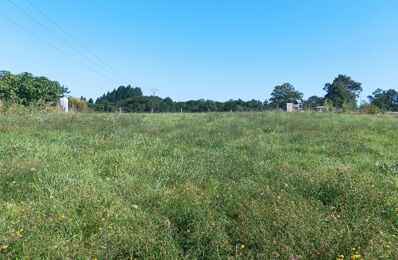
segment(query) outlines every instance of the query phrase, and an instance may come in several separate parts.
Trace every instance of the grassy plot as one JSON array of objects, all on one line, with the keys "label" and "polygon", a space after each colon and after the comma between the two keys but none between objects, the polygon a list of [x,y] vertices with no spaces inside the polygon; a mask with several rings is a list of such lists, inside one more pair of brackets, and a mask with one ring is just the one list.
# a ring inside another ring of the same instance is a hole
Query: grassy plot
[{"label": "grassy plot", "polygon": [[383,257],[398,258],[398,118],[336,114],[292,113],[216,113],[212,114],[86,114],[69,115],[52,114],[0,117],[0,258],[56,258],[107,259],[111,258],[204,259],[253,258],[258,259],[314,259],[359,258],[374,259]]}]

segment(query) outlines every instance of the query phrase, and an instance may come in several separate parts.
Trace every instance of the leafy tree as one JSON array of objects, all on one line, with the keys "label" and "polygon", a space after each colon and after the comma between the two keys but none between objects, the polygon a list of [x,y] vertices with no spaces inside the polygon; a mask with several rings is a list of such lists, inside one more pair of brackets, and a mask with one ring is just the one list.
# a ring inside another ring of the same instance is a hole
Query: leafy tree
[{"label": "leafy tree", "polygon": [[324,105],[324,111],[327,112],[334,112],[335,110],[335,106],[334,108],[333,102],[326,99],[324,102],[323,107]]},{"label": "leafy tree", "polygon": [[312,105],[313,107],[321,105],[324,103],[324,99],[323,97],[319,97],[314,95],[314,96],[309,97],[306,101],[306,103],[308,103]]},{"label": "leafy tree", "polygon": [[354,100],[352,100],[348,102],[346,101],[344,101],[342,105],[342,111],[345,112],[352,111],[356,108],[356,104]]},{"label": "leafy tree", "polygon": [[106,101],[115,103],[128,98],[136,96],[142,96],[142,92],[140,88],[139,87],[133,88],[129,85],[127,87],[123,86],[121,86],[117,89],[115,89],[111,92],[109,92],[96,100],[96,103],[100,103]]},{"label": "leafy tree", "polygon": [[338,75],[338,77],[334,79],[333,83],[326,83],[323,89],[326,91],[325,99],[333,102],[334,105],[338,108],[342,108],[343,103],[346,102],[346,104],[356,104],[356,99],[359,95],[362,90],[361,83],[355,82],[351,78],[344,75]]},{"label": "leafy tree", "polygon": [[208,112],[213,112],[218,110],[216,102],[215,102],[211,100],[206,100],[205,105],[205,111]]},{"label": "leafy tree", "polygon": [[272,107],[284,109],[286,107],[286,103],[293,103],[297,101],[298,100],[302,99],[303,95],[302,93],[296,90],[295,89],[290,83],[285,83],[279,86],[276,86],[271,94],[271,98],[270,99]]},{"label": "leafy tree", "polygon": [[141,90],[138,88],[125,87],[121,86],[119,88],[105,94],[96,100],[95,104],[91,105],[89,99],[89,107],[100,112],[117,112],[120,108],[124,112],[138,112],[142,113],[155,112],[181,112],[179,111],[197,113],[201,112],[232,111],[263,111],[267,107],[260,101],[256,100],[244,101],[240,99],[238,100],[230,100],[226,102],[217,102],[210,100],[206,100],[202,99],[198,100],[191,100],[184,102],[174,102],[171,98],[167,97],[163,99],[156,96],[143,96]]},{"label": "leafy tree", "polygon": [[314,96],[309,97],[308,99],[303,102],[303,109],[306,110],[311,110],[315,107],[318,106],[323,105],[324,101],[323,97],[319,97],[314,95]]},{"label": "leafy tree", "polygon": [[41,100],[45,102],[57,102],[59,97],[65,95],[63,94],[69,93],[67,89],[59,84],[58,82],[49,80],[45,77],[35,77],[31,74],[26,72],[18,75],[14,75],[9,72],[2,71],[0,79],[0,99],[11,100],[19,104],[26,105],[37,102]]},{"label": "leafy tree", "polygon": [[246,105],[250,111],[260,111],[264,110],[261,101],[252,99],[253,100],[251,100],[247,102],[244,102],[248,105]]},{"label": "leafy tree", "polygon": [[398,111],[398,93],[395,89],[390,89],[386,91],[379,89],[378,89],[371,94],[373,95],[368,96],[369,102],[374,105],[375,105],[384,111],[386,110],[397,111]]},{"label": "leafy tree", "polygon": [[93,104],[94,103],[92,98],[91,97],[88,101],[89,104]]}]

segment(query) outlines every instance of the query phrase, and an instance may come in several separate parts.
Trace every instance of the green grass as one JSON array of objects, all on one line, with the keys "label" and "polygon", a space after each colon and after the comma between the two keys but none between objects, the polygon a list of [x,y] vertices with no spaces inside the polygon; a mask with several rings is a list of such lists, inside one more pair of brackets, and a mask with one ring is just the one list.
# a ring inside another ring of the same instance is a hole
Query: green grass
[{"label": "green grass", "polygon": [[0,117],[0,258],[21,259],[27,258],[36,259],[110,259],[144,258],[161,259],[229,259],[233,258],[254,259],[335,259],[342,255],[347,259],[356,254],[366,259],[377,259],[383,257],[398,258],[398,118],[391,116],[370,116],[314,113],[215,113],[211,114],[43,114]]}]

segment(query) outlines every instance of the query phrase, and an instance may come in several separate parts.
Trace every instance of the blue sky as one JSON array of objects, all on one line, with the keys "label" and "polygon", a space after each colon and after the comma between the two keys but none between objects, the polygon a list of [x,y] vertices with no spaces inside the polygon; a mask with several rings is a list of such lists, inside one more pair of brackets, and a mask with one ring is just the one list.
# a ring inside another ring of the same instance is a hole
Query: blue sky
[{"label": "blue sky", "polygon": [[[363,84],[362,100],[377,88],[387,89],[392,88],[397,89],[398,61],[398,1],[394,0],[333,0],[328,1],[282,0],[269,1],[243,0],[203,0],[197,1],[175,0],[164,1],[144,0],[139,1],[127,0],[68,1],[30,0],[39,8],[104,61],[125,76],[126,80],[116,78],[86,59],[37,24],[14,6],[7,0],[0,0],[0,12],[80,62],[76,63],[7,20],[0,16],[0,68],[16,73],[27,71],[37,75],[43,75],[58,81],[70,89],[73,96],[97,97],[123,84],[141,87],[144,93],[149,95],[152,88],[158,89],[157,95],[175,100],[210,99],[222,101],[240,98],[266,100],[275,85],[289,82],[307,98],[312,95],[324,95],[322,88],[326,82],[331,82],[339,74],[346,74]],[[68,38],[24,0],[10,0],[76,48],[81,48]],[[95,73],[86,66],[100,73]]]}]

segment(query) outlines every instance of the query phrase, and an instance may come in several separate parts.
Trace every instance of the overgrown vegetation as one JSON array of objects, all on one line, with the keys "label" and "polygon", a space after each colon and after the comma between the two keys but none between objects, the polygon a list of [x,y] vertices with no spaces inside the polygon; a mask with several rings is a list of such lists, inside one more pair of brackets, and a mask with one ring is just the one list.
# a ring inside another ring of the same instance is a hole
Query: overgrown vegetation
[{"label": "overgrown vegetation", "polygon": [[95,104],[90,104],[90,107],[99,112],[115,112],[122,111],[128,113],[132,113],[136,112],[140,113],[149,112],[215,112],[238,111],[263,111],[269,109],[267,106],[267,102],[263,103],[257,100],[246,101],[240,100],[232,100],[225,102],[220,102],[209,100],[192,100],[184,102],[176,102],[168,97],[163,99],[157,96],[143,96],[142,92],[140,88],[133,88],[130,86],[120,86],[119,88],[105,94],[96,100]]},{"label": "overgrown vegetation", "polygon": [[398,200],[398,156],[398,118],[390,116],[366,116],[326,113],[258,113],[158,114],[54,114],[16,116],[1,116],[0,124],[0,258],[23,259],[65,258],[100,259],[154,258],[159,259],[226,259],[231,258],[254,259],[345,259],[352,257],[368,259],[397,258]]},{"label": "overgrown vegetation", "polygon": [[35,77],[31,74],[26,72],[21,74],[15,75],[7,71],[0,71],[0,100],[28,106],[35,103],[40,102],[51,102],[55,103],[58,102],[59,97],[67,93],[68,93],[68,89],[63,86],[61,86],[58,82],[49,80],[45,77]]},{"label": "overgrown vegetation", "polygon": [[[272,110],[285,110],[287,102],[294,103],[301,100],[305,111],[311,111],[318,106],[325,106],[322,110],[332,112],[336,111],[347,112],[357,111],[357,98],[362,90],[361,83],[356,82],[346,75],[338,75],[332,83],[326,83],[323,89],[327,92],[324,97],[311,96],[306,100],[302,100],[304,94],[297,90],[289,82],[275,87],[269,100],[262,101],[253,99],[248,102],[240,99],[223,102],[202,99],[177,102],[168,97],[163,99],[157,96],[144,96],[140,87],[122,86],[101,96],[95,101],[90,97],[87,102],[85,97],[78,98],[69,97],[70,101],[78,107],[74,111],[83,112],[89,111],[105,112],[143,113],[154,112],[187,112],[191,113],[204,112],[258,112]],[[0,102],[5,102],[9,104],[17,104],[31,107],[45,103],[54,105],[58,102],[58,98],[68,93],[68,89],[56,82],[43,77],[35,77],[29,73],[25,73],[14,75],[7,71],[0,71]],[[389,111],[398,111],[398,92],[392,89],[386,91],[378,89],[368,98],[371,104],[379,108],[382,112]],[[358,108],[363,112],[369,111],[370,106],[365,103]],[[373,109],[370,114],[375,114]]]},{"label": "overgrown vegetation", "polygon": [[[226,102],[220,102],[209,100],[192,100],[184,102],[176,102],[168,97],[163,99],[156,96],[143,96],[141,89],[128,86],[126,87],[122,86],[98,98],[95,103],[91,99],[90,107],[99,112],[110,112],[121,111],[129,113],[134,112],[196,112],[261,111],[286,109],[286,103],[294,103],[298,101],[303,101],[303,108],[307,111],[311,111],[318,106],[324,106],[324,111],[335,112],[335,111],[344,112],[362,111],[363,112],[369,111],[369,107],[365,103],[360,105],[359,110],[357,105],[357,99],[362,90],[361,83],[352,80],[349,76],[343,75],[339,75],[330,83],[326,83],[323,89],[326,93],[324,97],[312,96],[306,100],[302,100],[304,94],[297,90],[289,83],[284,83],[275,87],[271,94],[271,98],[262,102],[258,100],[242,101],[244,100],[230,100]],[[371,104],[379,108],[383,111],[398,111],[398,93],[392,89],[385,91],[378,89],[368,98]]]}]

